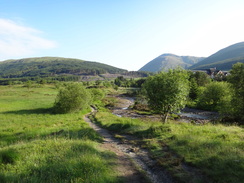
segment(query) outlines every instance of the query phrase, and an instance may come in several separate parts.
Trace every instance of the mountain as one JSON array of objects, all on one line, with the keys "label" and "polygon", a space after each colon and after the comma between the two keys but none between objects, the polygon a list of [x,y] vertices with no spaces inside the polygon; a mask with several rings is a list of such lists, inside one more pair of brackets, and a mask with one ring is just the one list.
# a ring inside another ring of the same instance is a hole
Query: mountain
[{"label": "mountain", "polygon": [[240,62],[244,63],[244,42],[242,42],[234,44],[222,49],[208,57],[201,61],[191,66],[191,67],[188,69],[195,70],[207,69],[215,67],[220,70],[226,70],[226,71],[231,69],[233,64],[237,63],[235,62]]},{"label": "mountain", "polygon": [[0,62],[0,77],[6,78],[23,77],[47,76],[49,76],[64,74],[87,75],[102,74],[107,73],[111,74],[127,72],[126,70],[117,68],[112,66],[96,62],[86,61],[77,59],[57,57],[38,57],[34,58],[29,58],[13,60],[9,60]]},{"label": "mountain", "polygon": [[149,62],[140,69],[138,70],[141,71],[156,72],[163,71],[167,71],[168,69],[172,69],[177,67],[179,66],[183,68],[187,68],[192,65],[204,59],[204,57],[185,56],[179,56],[172,54],[163,54],[161,55]]}]

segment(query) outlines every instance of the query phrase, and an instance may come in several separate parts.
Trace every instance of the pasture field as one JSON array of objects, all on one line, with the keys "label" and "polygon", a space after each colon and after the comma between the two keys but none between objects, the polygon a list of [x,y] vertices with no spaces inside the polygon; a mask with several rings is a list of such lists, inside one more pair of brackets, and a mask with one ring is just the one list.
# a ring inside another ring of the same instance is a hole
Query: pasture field
[{"label": "pasture field", "polygon": [[119,138],[123,138],[123,134],[128,134],[136,136],[141,139],[140,146],[149,149],[153,157],[164,167],[180,182],[203,182],[234,183],[239,183],[243,182],[244,178],[244,132],[243,128],[235,125],[229,126],[218,124],[211,124],[199,125],[188,123],[173,121],[164,124],[160,122],[150,121],[145,121],[137,119],[133,119],[124,117],[119,117],[108,112],[98,112],[94,118],[97,123],[103,127],[115,132]]},{"label": "pasture field", "polygon": [[0,182],[55,182],[59,183],[64,182],[77,182],[96,183],[119,182],[114,171],[115,154],[108,151],[101,150],[98,146],[101,141],[101,137],[84,122],[83,116],[90,111],[82,111],[77,113],[67,114],[52,114],[51,109],[58,91],[53,85],[45,85],[28,88],[20,85],[16,86],[0,86]]}]

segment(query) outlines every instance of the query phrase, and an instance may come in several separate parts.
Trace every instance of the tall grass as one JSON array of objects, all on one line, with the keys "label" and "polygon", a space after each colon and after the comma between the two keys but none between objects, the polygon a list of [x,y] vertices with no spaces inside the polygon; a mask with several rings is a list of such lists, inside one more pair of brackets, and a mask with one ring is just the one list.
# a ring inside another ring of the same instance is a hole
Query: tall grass
[{"label": "tall grass", "polygon": [[173,133],[173,140],[168,141],[168,143],[172,149],[183,157],[184,157],[185,161],[196,167],[201,169],[203,173],[209,176],[215,182],[242,182],[244,179],[244,132],[243,128],[235,126],[211,125],[198,126],[190,124],[181,123],[172,125]]},{"label": "tall grass", "polygon": [[55,115],[51,113],[51,109],[58,91],[52,86],[47,85],[40,88],[27,88],[20,86],[0,86],[0,173],[0,182],[92,182],[119,182],[113,169],[115,159],[115,155],[109,152],[100,150],[98,145],[102,138],[83,121],[83,115],[89,111],[83,111],[75,113]]},{"label": "tall grass", "polygon": [[[200,125],[196,125],[189,123],[178,122],[172,121],[166,124],[158,122],[143,121],[138,119],[122,118],[111,114],[107,112],[98,112],[95,118],[98,123],[105,127],[118,133],[119,132],[135,135],[138,137],[142,137],[147,148],[149,148],[153,155],[161,165],[167,168],[181,182],[204,182],[237,183],[241,183],[244,179],[244,132],[243,128],[236,126],[212,125],[214,124]],[[197,177],[194,180],[191,172],[185,171],[185,166],[181,166],[185,163],[198,170],[202,176]]]},{"label": "tall grass", "polygon": [[55,140],[51,139],[40,140],[36,140],[26,143],[12,145],[5,148],[7,149],[11,148],[11,151],[17,153],[18,158],[8,163],[2,162],[0,169],[2,173],[0,176],[0,182],[71,182],[87,182],[91,183],[96,182],[115,182],[115,177],[111,176],[111,170],[109,168],[115,157],[112,153],[99,151],[96,147],[97,143],[87,140],[85,141],[60,138]]}]

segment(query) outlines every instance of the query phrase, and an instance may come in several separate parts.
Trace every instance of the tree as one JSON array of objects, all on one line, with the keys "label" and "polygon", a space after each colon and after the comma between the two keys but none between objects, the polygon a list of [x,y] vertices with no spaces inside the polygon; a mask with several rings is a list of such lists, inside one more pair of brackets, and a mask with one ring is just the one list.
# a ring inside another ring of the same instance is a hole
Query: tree
[{"label": "tree", "polygon": [[197,83],[195,78],[190,78],[189,82],[190,80],[190,85],[189,98],[192,100],[196,100],[198,96],[199,91],[199,87]]},{"label": "tree", "polygon": [[204,87],[202,92],[200,92],[198,101],[197,105],[201,108],[207,110],[217,111],[224,114],[228,113],[228,112],[230,109],[230,103],[232,95],[231,89],[229,83],[223,82],[212,82]]},{"label": "tree", "polygon": [[90,103],[91,99],[91,95],[87,89],[86,89],[81,85],[77,83],[68,83],[70,84],[66,84],[63,88],[60,89],[55,101],[54,106],[54,112],[57,113],[68,113],[78,111],[82,109],[84,109],[88,107]]},{"label": "tree", "polygon": [[121,86],[123,85],[126,80],[123,76],[119,76],[114,80],[114,84],[120,87]]},{"label": "tree", "polygon": [[200,72],[198,71],[194,73],[192,72],[190,72],[190,79],[191,79],[195,78],[194,79],[197,83],[198,86],[205,86],[205,85],[210,83],[211,79],[210,78],[205,72]]},{"label": "tree", "polygon": [[189,92],[189,88],[188,73],[185,71],[180,69],[176,69],[174,70],[170,70],[167,72],[162,72],[154,76],[149,77],[143,85],[144,95],[145,95],[148,102],[149,107],[157,112],[161,114],[162,120],[163,122],[167,122],[168,114],[172,112],[176,112],[185,106],[186,102]]},{"label": "tree", "polygon": [[234,117],[238,118],[240,121],[244,121],[244,83],[244,63],[237,63],[235,64],[234,64],[231,71],[230,70],[230,74],[228,77],[228,81],[231,83],[234,90],[234,94],[232,102],[233,109],[233,113]]}]

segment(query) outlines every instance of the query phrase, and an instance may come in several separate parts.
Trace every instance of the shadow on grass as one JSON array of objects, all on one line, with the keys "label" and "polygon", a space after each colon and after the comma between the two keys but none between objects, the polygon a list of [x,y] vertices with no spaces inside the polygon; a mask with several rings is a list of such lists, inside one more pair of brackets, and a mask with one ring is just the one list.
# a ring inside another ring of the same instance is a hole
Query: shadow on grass
[{"label": "shadow on grass", "polygon": [[51,108],[37,108],[35,109],[28,109],[22,110],[10,111],[2,112],[2,114],[53,114],[53,109]]},{"label": "shadow on grass", "polygon": [[167,133],[171,131],[170,127],[165,125],[163,126],[150,126],[149,128],[142,131],[139,131],[135,132],[135,135],[142,138],[154,138],[159,137],[163,134],[161,133]]},{"label": "shadow on grass", "polygon": [[16,143],[20,141],[29,141],[37,139],[55,139],[60,138],[73,139],[77,139],[90,140],[98,142],[102,142],[104,140],[103,139],[97,132],[90,128],[80,128],[82,129],[72,130],[65,130],[63,129],[57,130],[53,132],[48,131],[43,133],[38,133],[38,132],[34,134],[30,132],[22,132],[11,134],[1,134],[0,137],[0,144],[4,145],[8,145]]},{"label": "shadow on grass", "polygon": [[208,176],[215,182],[220,182],[226,183],[224,182],[235,183],[242,183],[244,179],[244,173],[243,175],[244,169],[243,165],[244,159],[244,158],[238,157],[228,157],[224,159],[220,157],[216,156],[211,156],[213,157],[206,158],[199,162],[199,165],[204,168],[204,172],[207,172]]},{"label": "shadow on grass", "polygon": [[81,128],[83,129],[71,130],[66,130],[62,129],[48,134],[43,135],[42,137],[45,138],[57,138],[62,137],[72,139],[81,139],[90,140],[98,142],[102,142],[103,140],[103,138],[95,131],[91,128]]}]

